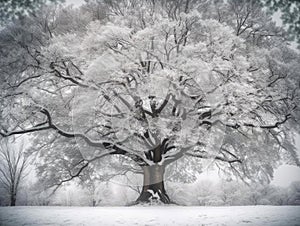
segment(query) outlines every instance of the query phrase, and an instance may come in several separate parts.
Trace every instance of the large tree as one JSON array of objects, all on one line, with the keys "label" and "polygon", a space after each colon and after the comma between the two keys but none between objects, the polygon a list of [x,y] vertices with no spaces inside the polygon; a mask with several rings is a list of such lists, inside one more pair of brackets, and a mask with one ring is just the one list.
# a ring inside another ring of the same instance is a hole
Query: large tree
[{"label": "large tree", "polygon": [[[144,202],[157,199],[165,203],[170,203],[164,184],[164,173],[172,163],[187,157],[188,161],[180,167],[189,167],[195,159],[200,159],[194,167],[201,168],[201,164],[214,164],[227,173],[238,176],[246,182],[250,180],[269,180],[279,161],[285,160],[292,164],[299,164],[293,143],[293,130],[298,128],[299,112],[299,55],[290,50],[283,40],[283,34],[277,35],[278,31],[258,6],[245,3],[249,12],[233,1],[222,4],[223,14],[204,1],[103,1],[107,8],[106,16],[100,20],[93,18],[87,28],[75,30],[50,37],[42,46],[32,45],[27,50],[28,61],[24,63],[25,67],[4,79],[2,105],[6,107],[1,113],[1,136],[34,132],[40,142],[47,145],[48,172],[55,178],[56,165],[66,169],[53,183],[57,185],[80,176],[91,167],[95,168],[98,161],[108,156],[121,155],[131,165],[139,166],[143,174],[143,189],[136,202]],[[10,74],[9,63],[3,62],[5,74]],[[259,15],[267,22],[263,25],[253,18]],[[232,9],[236,10],[237,19],[229,14]],[[209,17],[204,10],[213,10]],[[16,47],[12,45],[7,51]]]}]

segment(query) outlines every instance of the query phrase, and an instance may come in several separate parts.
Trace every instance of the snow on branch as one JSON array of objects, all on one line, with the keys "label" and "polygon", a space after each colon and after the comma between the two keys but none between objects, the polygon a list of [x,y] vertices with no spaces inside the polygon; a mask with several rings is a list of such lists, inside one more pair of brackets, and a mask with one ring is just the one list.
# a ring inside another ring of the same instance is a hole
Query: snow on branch
[{"label": "snow on branch", "polygon": [[211,155],[203,155],[201,154],[189,153],[187,151],[186,155],[188,156],[197,157],[195,158],[209,159],[213,159],[229,163],[234,163],[236,162],[241,163],[243,162],[239,159],[230,159],[219,156]]},{"label": "snow on branch", "polygon": [[67,178],[60,181],[56,184],[50,187],[56,186],[50,195],[50,196],[54,194],[61,185],[74,179],[75,178],[79,177],[84,169],[88,167],[89,163],[87,160],[82,167],[80,167],[78,171],[74,174],[71,174],[70,172],[70,176]]},{"label": "snow on branch", "polygon": [[[52,120],[51,116],[49,112],[46,108],[41,108],[40,112],[45,115],[47,119],[46,121],[28,129],[20,130],[9,132],[4,132],[0,131],[0,135],[3,137],[8,137],[13,135],[24,134],[40,131],[52,129],[56,131],[61,135],[68,138],[75,138],[77,137],[82,139],[89,145],[93,147],[99,147],[107,150],[108,149],[115,150],[113,151],[105,154],[103,157],[109,154],[111,155],[114,154],[126,155],[132,159],[136,162],[143,165],[143,164],[147,164],[148,160],[143,157],[133,152],[127,148],[120,145],[121,144],[114,143],[109,140],[105,139],[99,140],[93,140],[86,136],[85,134],[81,133],[71,133],[63,130],[55,125],[52,121]],[[100,157],[101,156],[96,157],[99,159]]]},{"label": "snow on branch", "polygon": [[[291,118],[291,114],[286,114],[288,115],[285,115],[284,119],[280,121],[275,122],[274,124],[264,125],[255,125],[251,123],[247,123],[239,124],[238,123],[234,124],[226,124],[227,127],[230,127],[234,129],[237,129],[244,126],[245,127],[259,128],[264,129],[272,129],[277,128],[281,125],[285,123]],[[207,120],[206,122],[208,123]]]}]

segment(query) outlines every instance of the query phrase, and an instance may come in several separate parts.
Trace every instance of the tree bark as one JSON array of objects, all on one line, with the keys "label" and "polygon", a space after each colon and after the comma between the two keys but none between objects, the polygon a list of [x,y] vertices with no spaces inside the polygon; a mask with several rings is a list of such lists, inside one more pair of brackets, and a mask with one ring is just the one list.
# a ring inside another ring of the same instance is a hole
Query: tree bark
[{"label": "tree bark", "polygon": [[16,204],[16,195],[15,194],[11,194],[10,197],[10,206],[15,206]]},{"label": "tree bark", "polygon": [[162,166],[155,164],[157,165],[149,166],[144,166],[143,169],[144,178],[143,183],[143,187],[142,191],[140,195],[136,201],[136,203],[147,203],[155,201],[160,202],[167,204],[171,203],[170,202],[170,199],[166,192],[164,185],[164,170],[165,172],[164,166]]}]

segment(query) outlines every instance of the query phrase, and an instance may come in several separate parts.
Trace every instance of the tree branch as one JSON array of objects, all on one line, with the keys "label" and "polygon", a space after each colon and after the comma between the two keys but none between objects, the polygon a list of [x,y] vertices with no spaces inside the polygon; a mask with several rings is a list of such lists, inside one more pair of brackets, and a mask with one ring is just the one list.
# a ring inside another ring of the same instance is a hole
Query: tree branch
[{"label": "tree branch", "polygon": [[121,146],[117,143],[113,143],[112,141],[106,139],[100,140],[93,140],[88,137],[84,134],[80,133],[73,133],[67,132],[61,129],[54,124],[53,124],[51,116],[48,110],[44,108],[39,111],[46,116],[47,120],[39,125],[46,124],[46,123],[49,125],[45,126],[37,127],[33,127],[29,129],[15,131],[9,132],[1,132],[0,130],[0,135],[4,137],[6,137],[18,134],[23,134],[40,131],[51,129],[55,130],[56,131],[61,135],[68,138],[75,138],[77,137],[82,139],[89,145],[93,147],[97,147],[105,149],[112,149],[116,151],[109,153],[112,154],[119,154],[128,156],[136,162],[141,165],[146,164],[146,159],[138,154],[134,153],[126,148]]},{"label": "tree branch", "polygon": [[241,163],[243,162],[239,159],[229,159],[218,156],[210,155],[195,154],[193,153],[186,153],[187,156],[189,156],[205,159],[213,159],[218,160],[229,163],[234,163],[236,162]]}]

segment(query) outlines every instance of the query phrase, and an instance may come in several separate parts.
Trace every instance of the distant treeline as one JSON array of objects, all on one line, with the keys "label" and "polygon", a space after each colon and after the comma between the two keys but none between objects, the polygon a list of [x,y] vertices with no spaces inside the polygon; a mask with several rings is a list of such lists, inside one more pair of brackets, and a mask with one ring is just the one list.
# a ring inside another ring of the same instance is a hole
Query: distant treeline
[{"label": "distant treeline", "polygon": [[[218,183],[214,183],[208,180],[198,180],[193,183],[182,183],[168,182],[167,184],[171,200],[180,205],[211,206],[249,205],[300,205],[300,181],[296,181],[284,188],[267,184],[263,185],[259,184],[247,185],[241,182],[233,181],[222,181]],[[137,197],[140,190],[139,186],[127,186],[121,183],[119,184],[112,181],[106,182],[96,183],[92,186],[81,184],[80,185],[73,183],[67,185],[58,190],[54,195],[50,196],[50,192],[43,191],[34,184],[22,186],[17,200],[17,205],[49,205],[72,206],[94,206],[117,205],[129,205],[130,201]],[[0,205],[4,206],[9,205],[9,196],[0,190]]]}]

